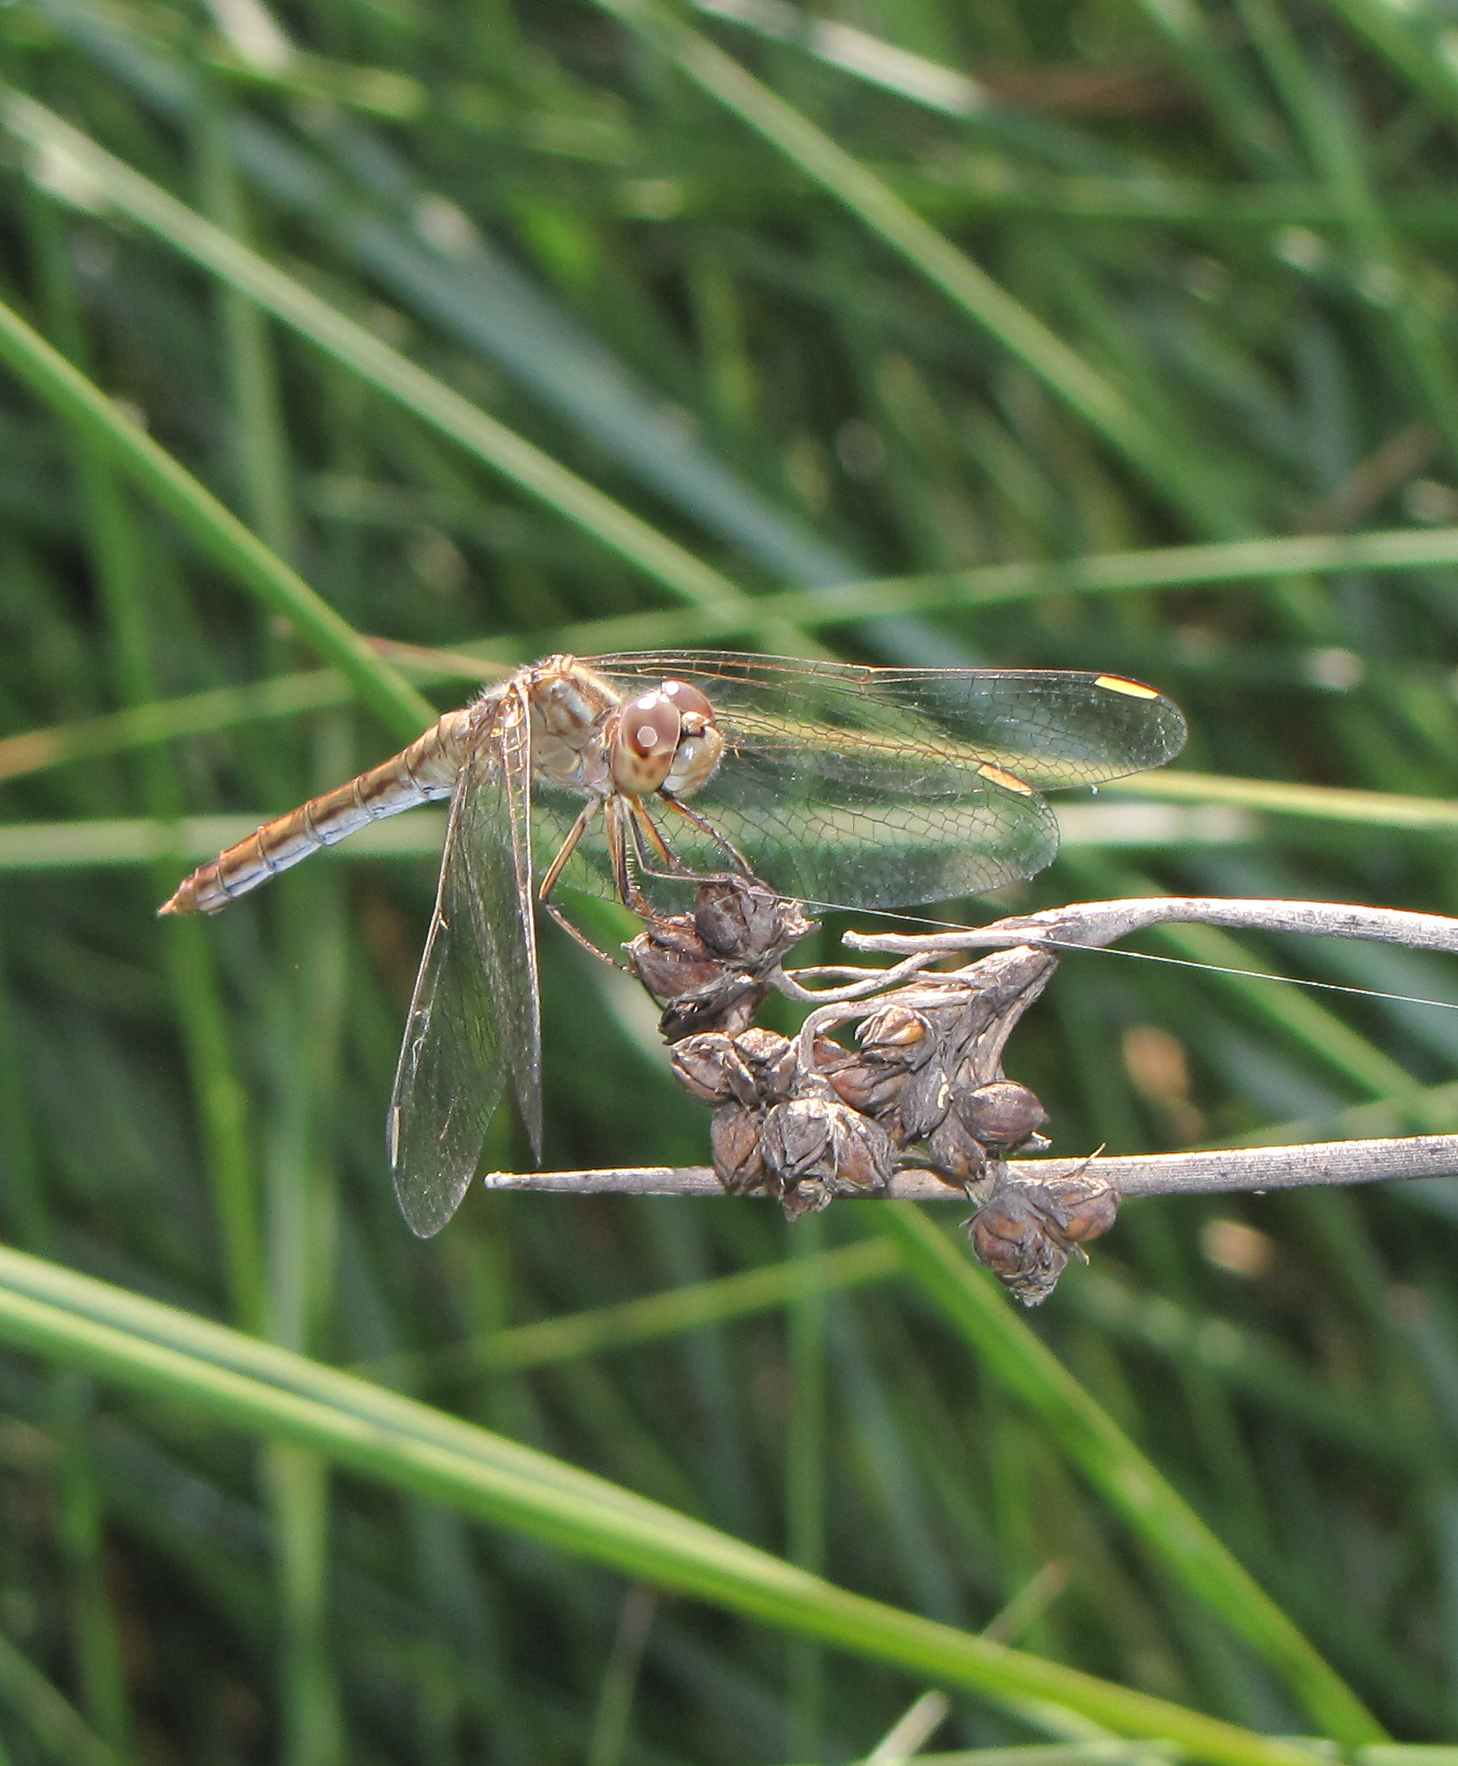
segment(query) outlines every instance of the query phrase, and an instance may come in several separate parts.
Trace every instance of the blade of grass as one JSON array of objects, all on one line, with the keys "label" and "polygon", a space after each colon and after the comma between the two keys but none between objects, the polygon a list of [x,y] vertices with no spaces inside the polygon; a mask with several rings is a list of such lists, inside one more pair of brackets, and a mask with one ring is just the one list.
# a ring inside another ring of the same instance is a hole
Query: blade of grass
[{"label": "blade of grass", "polygon": [[59,416],[76,426],[90,447],[161,506],[216,564],[273,610],[289,620],[304,641],[335,666],[360,695],[402,739],[409,739],[434,718],[431,706],[395,670],[384,664],[364,639],[174,459],[56,351],[12,309],[0,301],[0,357]]},{"label": "blade of grass", "polygon": [[[296,213],[317,233],[332,240],[354,276],[379,281],[409,309],[495,363],[625,468],[772,574],[808,582],[840,580],[859,573],[852,559],[835,550],[802,519],[774,506],[665,412],[662,387],[645,387],[536,281],[484,239],[455,199],[421,184],[386,139],[336,117],[330,128],[317,118],[313,137],[331,148],[341,176],[255,113],[241,118],[230,134],[235,161],[263,196]],[[185,123],[198,110],[197,63],[213,76],[238,74],[237,62],[212,60],[210,39],[192,39],[167,62],[159,58],[157,41],[124,32],[119,15],[102,16],[88,7],[47,0],[47,11],[101,66],[169,118]],[[599,121],[614,134],[613,158],[631,160],[631,140],[615,110],[598,100]],[[280,64],[257,70],[265,81],[286,91],[290,67],[308,73],[312,63],[294,51]],[[418,87],[422,98],[437,115],[443,97],[433,82]],[[447,234],[443,246],[433,242],[427,215]],[[308,103],[307,79],[294,89]]]},{"label": "blade of grass", "polygon": [[[852,583],[816,590],[793,589],[708,603],[698,609],[666,610],[580,622],[553,634],[553,645],[578,655],[750,636],[763,618],[813,629],[924,611],[966,610],[1030,602],[1045,594],[1099,596],[1375,571],[1442,571],[1458,564],[1458,528],[1288,538],[1123,552],[1063,562],[1045,560]],[[311,672],[243,686],[221,688],[0,739],[0,780],[133,747],[231,728],[245,721],[289,716],[345,704],[351,691],[345,682],[327,672]],[[1252,808],[1267,803],[1243,796],[1256,783],[1200,777],[1191,800],[1218,801],[1226,789]],[[487,639],[471,649],[484,667],[519,661],[518,644]],[[1394,805],[1398,800],[1387,794],[1330,792],[1312,787],[1312,804],[1351,802],[1351,814],[1362,814],[1358,800],[1367,797]],[[459,679],[465,658],[447,667],[418,666],[421,680]],[[1446,826],[1446,813],[1440,801],[1412,799],[1412,814],[1427,813]],[[1270,807],[1284,807],[1281,793],[1299,788],[1270,784]],[[1180,791],[1196,774],[1159,774],[1160,786],[1177,779]]]},{"label": "blade of grass", "polygon": [[[235,1318],[255,1327],[262,1317],[263,1266],[258,1226],[257,1186],[241,1127],[244,1112],[241,1089],[233,1066],[213,955],[196,927],[180,927],[182,936],[165,944],[172,995],[200,1111],[210,1176]],[[143,580],[140,531],[113,475],[116,456],[105,445],[106,419],[147,443],[148,459],[165,470],[174,464],[99,395],[77,367],[28,330],[22,340],[53,382],[77,394],[81,405],[63,405],[74,442],[83,530],[111,633],[117,697],[132,706],[148,701],[157,691]],[[49,203],[39,196],[30,209],[55,319],[71,352],[80,353],[84,343],[66,249]],[[143,792],[160,827],[174,826],[181,798],[168,756],[149,750],[144,755]],[[164,847],[154,856],[157,896],[165,898],[176,863]],[[0,337],[13,316],[0,309]],[[247,531],[227,516],[239,536]],[[97,421],[80,415],[83,404]]]},{"label": "blade of grass", "polygon": [[1333,0],[1332,10],[1388,62],[1396,73],[1451,121],[1458,117],[1458,78],[1447,50],[1449,22],[1441,12],[1427,9],[1411,12],[1391,0]]},{"label": "blade of grass", "polygon": [[[793,1300],[788,1316],[789,1370],[793,1395],[785,1439],[786,1555],[792,1563],[816,1575],[823,1572],[826,1560],[826,1468],[835,1457],[827,1440],[826,1350],[828,1300],[823,1286],[810,1285]],[[817,1759],[825,1753],[826,1681],[822,1649],[806,1641],[787,1653],[789,1755]],[[811,1226],[811,1233],[796,1236],[793,1253],[801,1268],[823,1252],[823,1222],[816,1217],[801,1224]]]},{"label": "blade of grass", "polygon": [[[0,1703],[13,1714],[13,1723],[3,1725],[12,1740],[27,1740],[43,1751],[36,1757],[51,1758],[68,1766],[124,1766],[123,1757],[118,1755],[94,1732],[33,1663],[0,1631]],[[4,1740],[0,1737],[0,1759],[9,1759]],[[31,1759],[29,1753],[16,1759]]]},{"label": "blade of grass", "polygon": [[881,1219],[907,1261],[908,1270],[972,1349],[989,1374],[1027,1403],[1060,1442],[1064,1451],[1126,1521],[1137,1538],[1194,1597],[1212,1607],[1278,1674],[1326,1735],[1350,1747],[1383,1739],[1383,1730],[1348,1687],[1193,1510],[1013,1312],[995,1280],[973,1269],[962,1250],[921,1212],[905,1203],[885,1204]]},{"label": "blade of grass", "polygon": [[1425,289],[1412,281],[1363,159],[1364,136],[1356,123],[1353,106],[1338,82],[1340,63],[1330,55],[1321,73],[1312,64],[1321,47],[1299,37],[1269,0],[1239,0],[1239,9],[1314,163],[1324,176],[1344,218],[1352,247],[1361,255],[1360,272],[1371,306],[1387,320],[1388,332],[1426,406],[1427,420],[1443,435],[1450,463],[1458,459],[1458,385],[1453,376],[1445,328],[1430,309]]},{"label": "blade of grass", "polygon": [[740,593],[729,580],[399,354],[375,336],[135,172],[49,110],[12,89],[0,86],[0,125],[27,150],[30,175],[75,193],[86,205],[106,213],[112,209],[257,302],[315,346],[604,546],[682,601],[734,598]]},{"label": "blade of grass", "polygon": [[[269,1128],[258,1139],[268,1237],[266,1325],[275,1340],[303,1351],[311,1348],[312,1326],[325,1315],[331,1249],[321,1203],[332,1176],[312,1154],[322,1140],[315,1104],[333,1093],[331,1067],[337,1054],[342,986],[339,916],[324,898],[339,894],[332,875],[315,876],[294,898],[285,933],[290,958],[266,996],[266,1040],[280,1055],[281,1078]],[[328,1463],[291,1445],[269,1443],[259,1470],[271,1510],[281,1634],[274,1660],[283,1720],[283,1766],[328,1766],[344,1757],[346,1745],[327,1614],[331,1495]],[[265,317],[253,303],[223,284],[213,305],[244,506],[253,530],[282,559],[298,555],[299,529],[293,491],[294,470],[286,433],[280,372]],[[204,102],[195,141],[202,201],[215,225],[247,240],[252,220],[231,160],[227,116],[219,102]],[[269,755],[265,773],[284,776],[269,782],[285,796],[289,770],[284,758]],[[286,666],[288,646],[264,629],[265,656],[272,649],[276,668]],[[326,721],[314,744],[327,746],[339,730]],[[316,1083],[296,1083],[301,1071]]]},{"label": "blade of grass", "polygon": [[434,1388],[487,1371],[502,1374],[526,1372],[563,1361],[627,1349],[781,1309],[811,1293],[839,1293],[890,1278],[899,1267],[894,1247],[874,1238],[802,1259],[797,1259],[690,1284],[623,1303],[566,1314],[497,1331],[478,1341],[389,1357],[356,1366],[352,1371],[379,1381]]},{"label": "blade of grass", "polygon": [[[1311,1752],[994,1644],[834,1586],[714,1530],[533,1451],[258,1341],[52,1265],[0,1247],[0,1337],[19,1348],[71,1365],[227,1426],[309,1446],[367,1478],[400,1489],[770,1624],[1006,1703],[1041,1698],[1095,1719],[1122,1734],[1166,1738],[1218,1766],[1311,1766]],[[1336,1735],[1380,1734],[1354,1703],[1330,1699]]]},{"label": "blade of grass", "polygon": [[1217,536],[1232,534],[1244,525],[1243,512],[1231,506],[1218,478],[1208,475],[1198,450],[1180,445],[1149,423],[1114,384],[1104,379],[1070,346],[904,203],[884,182],[716,46],[652,0],[593,0],[593,4],[651,42],[694,84],[751,128],[952,302],[959,314],[993,339],[1134,468],[1167,503],[1199,529]]}]

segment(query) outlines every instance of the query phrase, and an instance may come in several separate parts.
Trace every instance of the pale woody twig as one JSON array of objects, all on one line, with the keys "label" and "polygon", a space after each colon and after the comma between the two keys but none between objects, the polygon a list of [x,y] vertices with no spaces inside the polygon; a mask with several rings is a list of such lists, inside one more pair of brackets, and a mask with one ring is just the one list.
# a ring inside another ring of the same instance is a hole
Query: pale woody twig
[{"label": "pale woody twig", "polygon": [[[1066,1178],[1084,1171],[1114,1184],[1124,1198],[1242,1192],[1259,1194],[1285,1189],[1458,1176],[1458,1135],[1422,1136],[1140,1156],[1102,1156],[1092,1159],[1015,1159],[1008,1162],[1012,1175],[1035,1180]],[[691,1198],[724,1197],[727,1193],[710,1166],[602,1168],[569,1171],[489,1174],[481,1180],[489,1190]],[[963,1193],[929,1171],[898,1171],[874,1200],[967,1203]]]},{"label": "pale woody twig", "polygon": [[1338,937],[1391,943],[1458,954],[1458,920],[1438,915],[1344,903],[1275,899],[1155,897],[1069,904],[1026,916],[1012,916],[983,927],[938,933],[888,934],[846,933],[844,941],[852,950],[926,956],[1050,941],[1057,949],[1070,945],[1102,947],[1133,932],[1159,924],[1193,922],[1239,930]]}]

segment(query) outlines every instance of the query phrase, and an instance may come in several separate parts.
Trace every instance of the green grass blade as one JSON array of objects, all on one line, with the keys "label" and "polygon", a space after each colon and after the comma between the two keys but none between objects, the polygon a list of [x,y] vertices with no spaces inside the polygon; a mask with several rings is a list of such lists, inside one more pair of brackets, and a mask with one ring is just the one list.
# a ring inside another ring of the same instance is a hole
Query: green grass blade
[{"label": "green grass blade", "polygon": [[429,703],[380,660],[352,628],[194,478],[10,308],[0,302],[0,357],[58,416],[75,425],[91,447],[168,513],[216,564],[294,626],[301,638],[332,664],[403,738],[408,738],[433,718]]},{"label": "green grass blade", "polygon": [[1383,1731],[1352,1692],[1197,1515],[1014,1313],[993,1278],[972,1269],[962,1248],[918,1210],[904,1204],[886,1204],[886,1226],[906,1258],[908,1268],[993,1375],[1034,1410],[1075,1465],[1091,1480],[1151,1552],[1200,1600],[1208,1603],[1269,1662],[1327,1735],[1353,1746],[1380,1739]]},{"label": "green grass blade", "polygon": [[1201,1760],[1232,1766],[1311,1766],[1308,1749],[1254,1734],[1137,1692],[1002,1647],[843,1590],[704,1526],[504,1440],[270,1346],[21,1254],[0,1249],[0,1335],[13,1346],[57,1360],[229,1427],[307,1446],[366,1477],[457,1510],[767,1623],[1003,1701],[1051,1699],[1127,1734],[1170,1739]]}]

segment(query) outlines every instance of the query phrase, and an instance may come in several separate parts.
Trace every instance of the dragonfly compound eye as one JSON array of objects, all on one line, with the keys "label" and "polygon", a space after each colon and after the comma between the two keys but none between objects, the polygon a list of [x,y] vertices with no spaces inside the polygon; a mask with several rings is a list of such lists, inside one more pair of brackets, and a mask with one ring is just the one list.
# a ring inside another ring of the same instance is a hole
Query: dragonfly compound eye
[{"label": "dragonfly compound eye", "polygon": [[714,709],[706,695],[693,685],[682,681],[669,679],[663,682],[659,690],[680,712],[687,722],[695,715],[712,723]]},{"label": "dragonfly compound eye", "polygon": [[700,728],[690,729],[690,719],[684,718],[685,732],[678,744],[668,773],[661,788],[674,798],[686,798],[699,790],[714,776],[726,747],[724,737],[712,721],[705,721]]},{"label": "dragonfly compound eye", "polygon": [[635,796],[657,791],[671,771],[682,730],[683,719],[679,708],[658,688],[623,705],[612,755],[612,775],[618,789]]},{"label": "dragonfly compound eye", "polygon": [[660,788],[672,796],[680,798],[689,796],[703,787],[716,771],[724,751],[724,738],[715,723],[713,707],[707,697],[697,688],[683,681],[665,680],[661,689],[663,696],[677,708],[681,715],[681,729],[671,767]]}]

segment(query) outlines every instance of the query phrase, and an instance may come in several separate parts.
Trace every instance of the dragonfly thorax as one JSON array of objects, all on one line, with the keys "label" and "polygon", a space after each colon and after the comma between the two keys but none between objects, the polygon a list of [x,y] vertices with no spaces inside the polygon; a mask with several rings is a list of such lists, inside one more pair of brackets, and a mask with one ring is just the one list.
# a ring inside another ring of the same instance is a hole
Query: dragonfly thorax
[{"label": "dragonfly thorax", "polygon": [[528,671],[523,685],[531,722],[532,765],[535,770],[559,786],[589,796],[606,797],[614,788],[607,756],[610,726],[619,704],[619,694],[595,673],[571,657],[556,655]]}]

